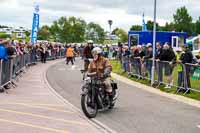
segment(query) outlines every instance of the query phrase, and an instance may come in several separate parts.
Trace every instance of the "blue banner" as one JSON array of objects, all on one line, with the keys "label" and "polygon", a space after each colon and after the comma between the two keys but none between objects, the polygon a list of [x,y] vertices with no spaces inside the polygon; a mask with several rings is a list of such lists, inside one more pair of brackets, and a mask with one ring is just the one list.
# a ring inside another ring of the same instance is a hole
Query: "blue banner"
[{"label": "blue banner", "polygon": [[38,11],[39,13],[39,6],[37,6],[39,5],[35,6],[35,13],[33,15],[32,32],[31,37],[31,43],[34,44],[37,42],[37,34],[39,30],[39,21],[40,17]]},{"label": "blue banner", "polygon": [[144,13],[143,15],[143,21],[142,19],[143,22],[142,27],[142,31],[147,31],[147,26],[145,22]]}]

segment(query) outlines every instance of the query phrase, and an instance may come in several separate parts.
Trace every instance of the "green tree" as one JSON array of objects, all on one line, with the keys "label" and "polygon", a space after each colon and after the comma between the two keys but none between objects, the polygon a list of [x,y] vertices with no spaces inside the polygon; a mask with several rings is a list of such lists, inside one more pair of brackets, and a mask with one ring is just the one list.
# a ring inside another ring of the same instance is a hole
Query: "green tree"
[{"label": "green tree", "polygon": [[123,43],[127,42],[128,40],[128,36],[127,32],[123,29],[119,28],[115,33],[115,35],[116,35],[121,39],[119,41]]},{"label": "green tree", "polygon": [[115,28],[112,32],[112,34],[116,35],[116,31],[120,30],[118,29],[120,28]]},{"label": "green tree", "polygon": [[0,28],[8,28],[8,26],[0,25]]},{"label": "green tree", "polygon": [[38,40],[49,40],[51,35],[50,30],[50,28],[46,25],[45,25],[41,27],[38,32]]},{"label": "green tree", "polygon": [[86,22],[80,18],[72,17],[66,18],[68,17],[62,17],[58,20],[53,22],[53,26],[52,24],[50,31],[54,39],[61,42],[71,43],[74,42],[83,42],[85,38],[85,34]]},{"label": "green tree", "polygon": [[30,37],[31,33],[29,31],[25,31],[26,37]]},{"label": "green tree", "polygon": [[189,14],[187,9],[184,5],[184,7],[182,7],[178,9],[177,8],[176,14],[173,15],[174,21],[174,25],[176,29],[176,31],[183,32],[181,31],[186,32],[187,32],[189,36],[190,35],[191,35],[193,31],[191,30],[193,30],[192,27],[192,18]]},{"label": "green tree", "polygon": [[142,26],[138,25],[132,25],[130,29],[132,31],[141,31],[142,30]]},{"label": "green tree", "polygon": [[[148,20],[146,26],[147,24],[147,30],[153,31],[154,23],[154,22],[149,20],[149,22]],[[156,24],[156,30],[159,31],[161,30],[161,28],[157,22]]]},{"label": "green tree", "polygon": [[92,40],[96,43],[103,43],[105,38],[105,33],[103,28],[98,24],[92,22],[90,23],[86,26],[86,39],[88,40]]},{"label": "green tree", "polygon": [[174,23],[170,22],[172,23],[168,23],[168,21],[163,28],[162,26],[162,31],[174,31],[175,29]]},{"label": "green tree", "polygon": [[9,38],[12,37],[8,34],[4,33],[0,33],[0,38],[7,39],[5,38]]},{"label": "green tree", "polygon": [[200,16],[199,19],[196,21],[195,26],[195,32],[196,34],[200,34]]}]

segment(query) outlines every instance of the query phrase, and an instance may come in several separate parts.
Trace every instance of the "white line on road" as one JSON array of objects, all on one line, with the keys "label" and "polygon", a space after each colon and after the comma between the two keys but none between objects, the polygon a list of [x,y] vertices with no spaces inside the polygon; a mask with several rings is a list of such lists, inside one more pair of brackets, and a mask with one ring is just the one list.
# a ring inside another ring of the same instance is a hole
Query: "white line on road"
[{"label": "white line on road", "polygon": [[198,128],[200,128],[200,125],[197,125]]}]

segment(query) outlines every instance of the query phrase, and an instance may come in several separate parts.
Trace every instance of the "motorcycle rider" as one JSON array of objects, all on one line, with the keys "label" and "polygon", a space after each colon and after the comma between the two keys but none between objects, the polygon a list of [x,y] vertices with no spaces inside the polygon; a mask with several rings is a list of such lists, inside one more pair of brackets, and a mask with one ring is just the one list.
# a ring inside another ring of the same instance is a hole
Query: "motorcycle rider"
[{"label": "motorcycle rider", "polygon": [[[93,60],[89,65],[88,68],[88,72],[91,73],[95,72],[97,73],[97,77],[101,79],[103,80],[101,81],[105,84],[106,90],[107,94],[108,93],[110,101],[114,100],[113,99],[112,88],[111,84],[112,80],[111,79],[111,74],[110,76],[112,69],[112,67],[108,59],[103,57],[101,54],[102,54],[102,49],[98,47],[96,47],[92,50]],[[111,101],[111,105],[112,107],[112,103]]]}]

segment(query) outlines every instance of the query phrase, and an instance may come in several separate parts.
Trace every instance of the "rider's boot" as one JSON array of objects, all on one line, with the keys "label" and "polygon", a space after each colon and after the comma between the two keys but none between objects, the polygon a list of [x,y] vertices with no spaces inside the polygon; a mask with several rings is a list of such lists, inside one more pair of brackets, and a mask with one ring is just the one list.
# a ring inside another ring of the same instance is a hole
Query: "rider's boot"
[{"label": "rider's boot", "polygon": [[109,109],[112,109],[114,105],[113,100],[113,96],[112,92],[110,93],[108,93],[109,98],[110,102]]}]

